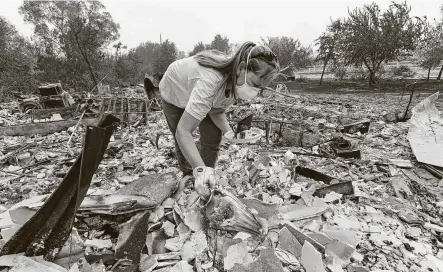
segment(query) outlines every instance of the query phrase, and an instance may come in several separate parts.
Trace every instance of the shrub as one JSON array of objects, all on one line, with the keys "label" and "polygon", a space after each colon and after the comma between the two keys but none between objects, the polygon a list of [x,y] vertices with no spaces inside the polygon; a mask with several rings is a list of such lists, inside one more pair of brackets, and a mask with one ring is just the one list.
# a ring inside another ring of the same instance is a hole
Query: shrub
[{"label": "shrub", "polygon": [[295,82],[301,83],[305,83],[308,82],[308,78],[301,75],[295,79]]},{"label": "shrub", "polygon": [[385,77],[385,76],[387,72],[385,68],[383,67],[385,66],[380,66],[378,70],[375,75],[376,77],[376,78],[380,79],[384,77]]},{"label": "shrub", "polygon": [[334,75],[334,77],[340,80],[342,80],[346,77],[347,73],[347,68],[344,66],[332,66],[330,70]]},{"label": "shrub", "polygon": [[352,80],[361,81],[367,80],[368,76],[368,71],[362,67],[358,67],[352,74],[350,77]]},{"label": "shrub", "polygon": [[400,66],[392,68],[391,72],[393,76],[409,77],[413,77],[416,73],[413,71],[406,65],[400,65]]}]

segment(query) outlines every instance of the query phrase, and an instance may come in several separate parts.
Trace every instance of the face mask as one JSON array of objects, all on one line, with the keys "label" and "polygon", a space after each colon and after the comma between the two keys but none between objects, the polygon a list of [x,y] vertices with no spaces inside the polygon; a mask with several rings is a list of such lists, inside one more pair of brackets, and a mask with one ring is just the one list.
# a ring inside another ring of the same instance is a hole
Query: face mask
[{"label": "face mask", "polygon": [[242,100],[249,101],[255,98],[258,94],[260,90],[260,88],[254,87],[249,85],[246,80],[247,78],[247,70],[249,58],[252,51],[252,49],[251,49],[248,55],[246,63],[245,74],[244,84],[240,86],[236,86],[236,94],[238,98]]}]

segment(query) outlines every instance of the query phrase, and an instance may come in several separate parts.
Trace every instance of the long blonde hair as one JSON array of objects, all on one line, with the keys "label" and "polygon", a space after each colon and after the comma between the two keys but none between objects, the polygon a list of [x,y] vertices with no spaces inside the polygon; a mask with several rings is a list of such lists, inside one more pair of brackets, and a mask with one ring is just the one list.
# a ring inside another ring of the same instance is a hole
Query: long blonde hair
[{"label": "long blonde hair", "polygon": [[214,50],[208,50],[200,52],[194,56],[199,64],[205,67],[212,68],[222,73],[226,76],[226,80],[230,80],[231,88],[226,90],[226,97],[229,97],[230,93],[235,95],[235,90],[237,81],[237,77],[236,75],[238,67],[242,61],[246,61],[247,56],[251,52],[249,61],[248,62],[248,69],[255,73],[264,71],[263,78],[266,78],[277,75],[280,68],[280,66],[276,56],[268,47],[261,45],[256,46],[256,44],[252,42],[245,42],[236,52],[233,56],[229,56],[221,52]]}]

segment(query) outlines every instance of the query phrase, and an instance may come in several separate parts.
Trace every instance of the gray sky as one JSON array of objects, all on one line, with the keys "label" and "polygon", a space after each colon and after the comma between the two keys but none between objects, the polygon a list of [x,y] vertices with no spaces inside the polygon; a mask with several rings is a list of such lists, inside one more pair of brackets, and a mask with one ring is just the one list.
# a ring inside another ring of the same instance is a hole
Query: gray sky
[{"label": "gray sky", "polygon": [[[176,43],[179,50],[189,52],[198,41],[209,43],[217,33],[228,37],[231,42],[241,43],[248,40],[258,42],[260,37],[273,36],[288,36],[297,38],[305,45],[310,45],[325,29],[331,18],[346,17],[348,8],[353,9],[371,1],[354,0],[340,1],[306,1],[295,0],[289,1],[254,1],[250,0],[236,1],[232,0],[220,1],[211,0],[201,1],[176,1],[166,0],[162,1],[122,0],[102,0],[116,22],[120,24],[120,40],[130,48],[135,47],[142,42],[149,41],[159,41],[160,32],[163,40],[168,39]],[[33,30],[32,26],[23,22],[23,18],[18,12],[18,8],[21,4],[22,0],[1,0],[0,15],[6,17],[17,29],[23,35],[30,36]],[[441,0],[418,0],[407,2],[412,7],[411,14],[431,18],[440,18],[440,7],[443,3]],[[384,11],[391,1],[387,0],[376,1]]]}]

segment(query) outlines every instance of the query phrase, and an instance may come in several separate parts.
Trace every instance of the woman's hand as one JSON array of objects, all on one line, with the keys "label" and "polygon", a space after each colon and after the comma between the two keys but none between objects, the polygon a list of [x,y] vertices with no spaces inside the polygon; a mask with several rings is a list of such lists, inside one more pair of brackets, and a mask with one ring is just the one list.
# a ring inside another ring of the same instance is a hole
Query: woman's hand
[{"label": "woman's hand", "polygon": [[210,197],[211,193],[211,189],[213,189],[216,185],[218,183],[218,179],[213,168],[204,166],[197,166],[193,171],[193,175],[195,179],[195,188],[196,192],[200,195],[200,197],[206,200]]}]

